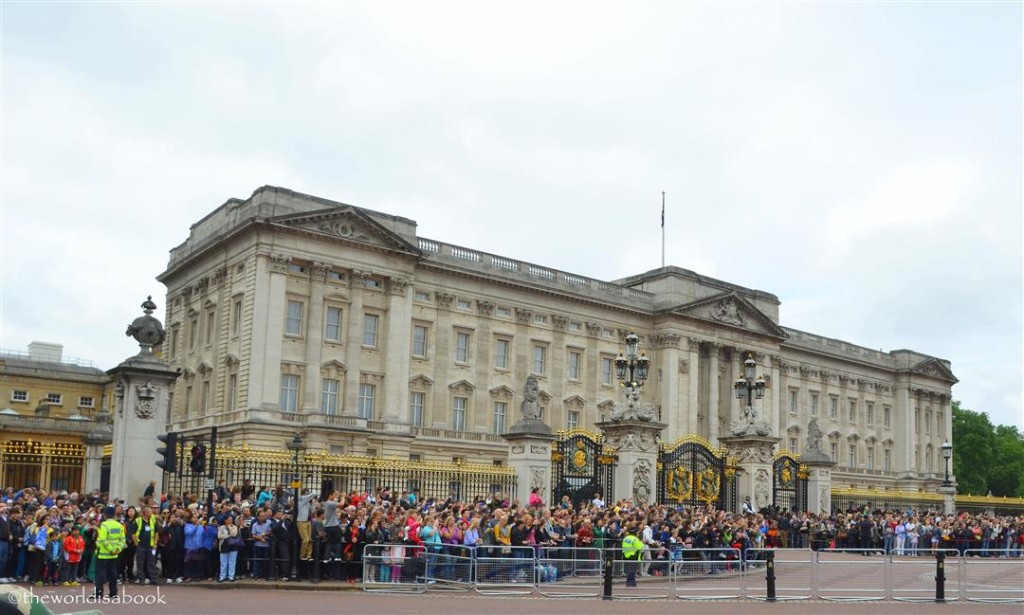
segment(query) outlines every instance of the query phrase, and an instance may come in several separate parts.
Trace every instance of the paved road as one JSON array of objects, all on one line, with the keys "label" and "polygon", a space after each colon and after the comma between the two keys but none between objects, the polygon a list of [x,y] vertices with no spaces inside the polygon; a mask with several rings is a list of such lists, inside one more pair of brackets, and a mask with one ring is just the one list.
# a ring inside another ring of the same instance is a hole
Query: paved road
[{"label": "paved road", "polygon": [[[57,614],[99,607],[107,615],[165,614],[212,615],[244,613],[249,615],[323,614],[340,615],[441,615],[486,613],[490,615],[555,615],[640,613],[651,615],[688,613],[714,615],[735,615],[776,613],[788,615],[817,614],[861,614],[866,613],[920,615],[939,614],[1024,615],[1024,604],[990,604],[959,602],[950,604],[887,602],[835,602],[819,600],[781,602],[773,604],[749,600],[729,600],[627,599],[607,601],[591,598],[547,598],[535,596],[480,596],[472,592],[439,591],[416,595],[370,594],[359,590],[337,591],[273,590],[189,586],[139,587],[131,586],[123,594],[133,601],[129,604],[49,604]],[[70,597],[83,594],[74,589],[42,588],[37,595]]]}]

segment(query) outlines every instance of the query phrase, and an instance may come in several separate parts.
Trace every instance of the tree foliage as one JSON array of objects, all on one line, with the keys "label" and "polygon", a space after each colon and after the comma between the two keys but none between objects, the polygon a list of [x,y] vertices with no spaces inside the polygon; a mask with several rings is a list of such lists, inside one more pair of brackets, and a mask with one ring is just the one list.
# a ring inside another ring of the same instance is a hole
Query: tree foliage
[{"label": "tree foliage", "polygon": [[962,407],[957,400],[952,405],[952,426],[954,449],[952,469],[956,479],[958,493],[981,495],[990,493],[994,496],[1024,497],[1024,437],[1015,426],[1000,425],[993,426],[986,413],[973,411]]}]

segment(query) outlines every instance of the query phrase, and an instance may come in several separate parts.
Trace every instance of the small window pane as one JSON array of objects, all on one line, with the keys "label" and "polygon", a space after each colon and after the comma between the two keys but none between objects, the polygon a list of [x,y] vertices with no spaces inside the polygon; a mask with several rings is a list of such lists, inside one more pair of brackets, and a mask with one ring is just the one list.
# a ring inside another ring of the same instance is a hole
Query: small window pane
[{"label": "small window pane", "polygon": [[379,318],[377,315],[369,314],[364,315],[364,323],[363,346],[376,347],[377,345]]}]

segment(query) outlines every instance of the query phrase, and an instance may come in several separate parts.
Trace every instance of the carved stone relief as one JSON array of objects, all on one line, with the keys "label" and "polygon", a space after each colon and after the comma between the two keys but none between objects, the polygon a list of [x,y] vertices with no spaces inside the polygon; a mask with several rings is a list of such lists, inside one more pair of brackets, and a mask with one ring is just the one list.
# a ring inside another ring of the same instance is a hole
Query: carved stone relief
[{"label": "carved stone relief", "polygon": [[531,324],[533,321],[533,311],[528,309],[520,308],[515,308],[515,313],[517,322],[521,324]]},{"label": "carved stone relief", "polygon": [[435,296],[438,306],[445,309],[451,309],[455,299],[455,296],[452,294],[440,292],[435,292]]},{"label": "carved stone relief", "polygon": [[734,298],[730,296],[721,299],[717,301],[711,306],[707,316],[714,320],[725,323],[743,327],[747,326],[745,321]]},{"label": "carved stone relief", "polygon": [[754,481],[755,485],[754,492],[755,490],[754,499],[756,508],[759,510],[766,507],[771,504],[771,497],[769,472],[765,469],[761,468],[756,471]]},{"label": "carved stone relief", "polygon": [[522,445],[513,445],[510,450],[512,454],[521,454],[525,451],[525,447]]},{"label": "carved stone relief", "polygon": [[530,489],[531,491],[536,488],[540,488],[540,493],[544,492],[546,480],[546,471],[542,468],[531,468],[530,479]]},{"label": "carved stone relief", "polygon": [[829,514],[831,511],[831,502],[830,487],[826,485],[819,485],[819,514]]},{"label": "carved stone relief", "polygon": [[641,458],[634,466],[633,473],[633,496],[634,504],[648,504],[652,492],[650,476],[652,467],[650,461]]},{"label": "carved stone relief", "polygon": [[538,445],[531,445],[531,453],[536,454],[548,454],[548,449],[546,446]]}]

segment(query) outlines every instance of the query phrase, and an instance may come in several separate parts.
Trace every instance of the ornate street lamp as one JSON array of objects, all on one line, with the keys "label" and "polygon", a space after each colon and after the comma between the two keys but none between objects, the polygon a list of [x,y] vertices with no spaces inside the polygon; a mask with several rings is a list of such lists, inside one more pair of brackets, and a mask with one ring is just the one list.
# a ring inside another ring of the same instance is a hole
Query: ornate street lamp
[{"label": "ornate street lamp", "polygon": [[747,410],[748,414],[753,414],[752,402],[754,397],[759,400],[763,399],[766,386],[764,378],[756,376],[756,363],[753,358],[751,353],[748,353],[748,357],[744,362],[744,372],[743,376],[735,381],[734,386],[737,399],[747,398]]},{"label": "ornate street lamp", "polygon": [[634,406],[638,400],[641,388],[648,378],[650,361],[645,354],[637,355],[639,343],[639,336],[631,332],[626,337],[626,350],[625,357],[621,354],[615,359],[616,377],[625,388],[626,392],[626,399],[630,407]]},{"label": "ornate street lamp", "polygon": [[299,519],[299,499],[301,490],[300,467],[300,455],[308,448],[300,434],[296,433],[291,441],[286,444],[287,449],[293,453],[293,476],[291,484],[293,492],[293,528],[294,532],[292,541],[291,566],[290,576],[293,581],[298,579],[298,570],[299,548],[300,544],[297,524]]},{"label": "ornate street lamp", "polygon": [[945,441],[941,446],[943,456],[945,460],[945,476],[943,484],[944,487],[951,487],[952,485],[950,478],[950,458],[951,460],[953,445],[947,441]]}]

